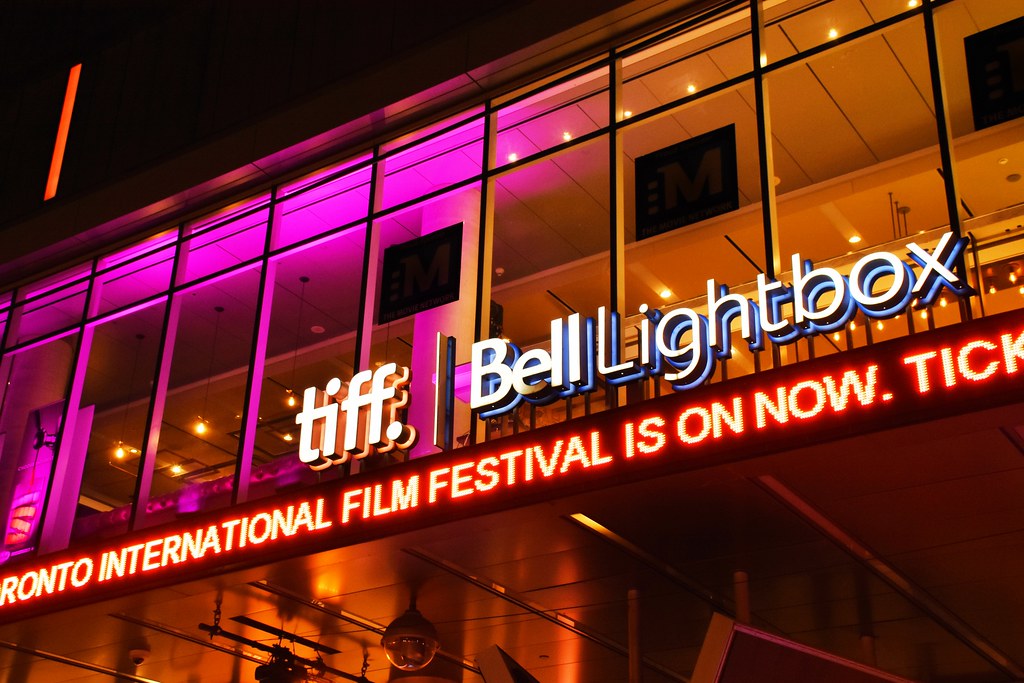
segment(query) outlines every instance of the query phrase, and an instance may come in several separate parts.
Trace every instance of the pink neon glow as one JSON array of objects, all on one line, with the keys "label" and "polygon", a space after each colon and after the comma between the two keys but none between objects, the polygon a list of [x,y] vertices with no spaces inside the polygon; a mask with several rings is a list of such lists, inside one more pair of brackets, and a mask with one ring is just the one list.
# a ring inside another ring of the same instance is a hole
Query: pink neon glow
[{"label": "pink neon glow", "polygon": [[59,178],[63,160],[82,64],[77,64],[70,69],[67,86],[51,163],[44,194],[44,200],[48,200],[56,195]]}]

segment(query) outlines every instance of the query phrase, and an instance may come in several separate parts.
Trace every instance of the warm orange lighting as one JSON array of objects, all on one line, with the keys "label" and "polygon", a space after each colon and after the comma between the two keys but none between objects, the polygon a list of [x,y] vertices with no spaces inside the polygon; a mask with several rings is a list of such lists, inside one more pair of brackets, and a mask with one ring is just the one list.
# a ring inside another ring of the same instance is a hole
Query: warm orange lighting
[{"label": "warm orange lighting", "polygon": [[856,329],[856,323],[855,321],[851,321],[849,324],[849,329],[852,331]]},{"label": "warm orange lighting", "polygon": [[833,340],[838,342],[839,340],[840,342],[840,334],[841,333],[837,332],[833,334]]},{"label": "warm orange lighting", "polygon": [[659,296],[663,299],[667,299],[671,298],[673,294],[671,290],[667,288],[663,288],[659,293]]},{"label": "warm orange lighting", "polygon": [[919,0],[908,0],[907,5],[908,8],[913,9],[919,6]]},{"label": "warm orange lighting", "polygon": [[882,321],[878,321],[876,324],[876,328],[880,331],[884,329],[884,325]]},{"label": "warm orange lighting", "polygon": [[862,240],[861,236],[854,234],[848,238],[849,243],[852,244],[857,244],[861,242]]},{"label": "warm orange lighting", "polygon": [[294,393],[290,390],[288,390],[288,397],[286,402],[289,407],[294,407],[297,403]]},{"label": "warm orange lighting", "polygon": [[568,131],[564,131],[562,135],[562,137],[564,141],[568,141],[572,140],[572,134]]},{"label": "warm orange lighting", "polygon": [[207,430],[207,425],[204,419],[201,418],[196,421],[193,428],[196,434],[203,435]]},{"label": "warm orange lighting", "polygon": [[828,38],[830,39],[834,39],[838,37],[839,33],[837,29],[835,28],[830,28],[828,32]]},{"label": "warm orange lighting", "polygon": [[997,290],[995,286],[994,285],[990,285],[988,292],[990,294],[995,294]]},{"label": "warm orange lighting", "polygon": [[183,472],[183,468],[178,464],[175,464],[171,466],[170,471],[175,475],[179,475]]},{"label": "warm orange lighting", "polygon": [[125,457],[126,451],[120,443],[115,451],[115,458],[121,459]]},{"label": "warm orange lighting", "polygon": [[923,320],[927,320],[928,316],[928,312],[926,310],[922,310],[920,314],[921,319]]},{"label": "warm orange lighting", "polygon": [[687,93],[692,94],[696,92],[696,86],[692,83],[687,86]]},{"label": "warm orange lighting", "polygon": [[941,297],[939,301],[940,307],[946,307],[948,303],[945,297]]},{"label": "warm orange lighting", "polygon": [[81,64],[77,64],[70,69],[69,76],[52,158],[43,199],[48,200],[56,195],[57,187],[68,135],[73,108],[80,76]]},{"label": "warm orange lighting", "polygon": [[293,441],[293,437],[291,433],[287,433],[282,436],[284,441],[289,442]]},{"label": "warm orange lighting", "polygon": [[633,114],[633,112],[629,110],[625,110],[623,113],[623,118],[631,118]]}]

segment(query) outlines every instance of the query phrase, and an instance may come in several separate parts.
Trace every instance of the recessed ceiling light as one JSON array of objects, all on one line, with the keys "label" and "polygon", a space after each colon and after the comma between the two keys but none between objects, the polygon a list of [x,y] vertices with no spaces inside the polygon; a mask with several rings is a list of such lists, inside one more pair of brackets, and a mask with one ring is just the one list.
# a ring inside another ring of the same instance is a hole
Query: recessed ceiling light
[{"label": "recessed ceiling light", "polygon": [[320,325],[314,325],[310,327],[310,331],[314,334],[322,334],[326,331],[324,327]]},{"label": "recessed ceiling light", "polygon": [[691,94],[695,93],[697,89],[695,85],[691,83],[687,87],[687,92]]},{"label": "recessed ceiling light", "polygon": [[848,240],[850,244],[857,244],[861,242],[862,241],[862,237],[856,234],[850,236]]},{"label": "recessed ceiling light", "polygon": [[512,152],[514,153],[509,153],[507,157],[508,162],[514,162],[518,160],[518,156],[517,153]]},{"label": "recessed ceiling light", "polygon": [[913,9],[920,5],[919,0],[908,0],[907,4],[908,8]]},{"label": "recessed ceiling light", "polygon": [[998,159],[997,163],[1000,165],[1004,165],[1008,164],[1009,160],[1007,157],[1003,157]]},{"label": "recessed ceiling light", "polygon": [[182,473],[183,469],[179,464],[175,464],[171,466],[170,470],[173,474],[178,475]]},{"label": "recessed ceiling light", "polygon": [[293,436],[289,433],[287,433],[282,436],[283,440],[287,442],[291,442],[293,440]]},{"label": "recessed ceiling light", "polygon": [[572,134],[568,131],[564,131],[562,135],[563,140],[566,141],[570,141],[572,138]]},{"label": "recessed ceiling light", "polygon": [[1006,180],[1011,183],[1020,181],[1022,175],[1018,173],[1013,173],[1006,176]]},{"label": "recessed ceiling light", "polygon": [[628,118],[632,117],[633,113],[633,112],[629,110],[625,110],[623,113],[623,118]]},{"label": "recessed ceiling light", "polygon": [[672,291],[667,288],[663,288],[659,293],[660,297],[667,300],[672,296]]},{"label": "recessed ceiling light", "polygon": [[830,28],[828,32],[828,38],[830,39],[834,39],[838,37],[839,33],[837,29],[835,28]]}]

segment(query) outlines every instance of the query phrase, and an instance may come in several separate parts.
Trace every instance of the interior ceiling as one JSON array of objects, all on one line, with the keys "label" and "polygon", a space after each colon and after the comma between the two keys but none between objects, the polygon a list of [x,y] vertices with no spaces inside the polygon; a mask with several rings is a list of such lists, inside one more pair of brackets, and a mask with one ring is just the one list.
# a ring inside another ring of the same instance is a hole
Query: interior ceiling
[{"label": "interior ceiling", "polygon": [[[443,651],[458,661],[472,662],[490,644],[498,644],[543,683],[619,683],[626,679],[627,599],[630,588],[638,591],[645,682],[686,680],[692,670],[713,609],[733,610],[735,571],[747,572],[754,625],[852,660],[863,661],[862,636],[871,634],[880,668],[920,681],[1004,681],[1013,679],[977,652],[979,644],[1001,651],[1019,666],[1024,660],[1024,635],[1018,615],[1024,608],[1024,456],[1016,426],[1022,405],[1009,408],[822,445],[808,444],[783,454],[578,495],[505,513],[474,518],[364,544],[171,587],[0,627],[0,678],[11,683],[111,680],[107,675],[4,648],[6,642],[131,674],[128,650],[146,645],[153,655],[133,673],[160,682],[252,681],[259,652],[222,638],[210,639],[197,625],[212,623],[215,602],[222,599],[224,629],[271,645],[277,638],[229,619],[240,614],[342,651],[324,657],[328,666],[358,675],[366,651],[371,682],[391,680],[377,633],[336,616],[341,613],[384,626],[404,611],[414,590],[419,610],[439,627]],[[602,537],[569,519],[581,513],[612,531],[613,539]],[[824,518],[848,535],[835,539],[821,529]],[[544,616],[571,619],[576,633]],[[295,645],[299,656],[313,657],[309,647]],[[461,681],[481,680],[467,669]],[[873,559],[862,563],[864,547]]]}]

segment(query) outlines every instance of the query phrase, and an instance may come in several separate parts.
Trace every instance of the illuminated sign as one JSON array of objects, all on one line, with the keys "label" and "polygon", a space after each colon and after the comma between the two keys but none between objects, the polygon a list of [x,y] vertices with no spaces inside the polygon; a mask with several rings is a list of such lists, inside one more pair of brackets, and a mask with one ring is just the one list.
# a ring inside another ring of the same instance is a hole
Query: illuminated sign
[{"label": "illuminated sign", "polygon": [[382,292],[378,308],[378,324],[385,324],[439,306],[458,300],[460,291],[462,240],[463,223],[458,223],[400,244],[385,248],[381,272]]},{"label": "illuminated sign", "polygon": [[[409,396],[406,387],[410,380],[410,369],[388,362],[373,370],[358,372],[348,384],[335,377],[328,381],[323,392],[314,386],[304,389],[302,408],[294,420],[300,427],[299,458],[314,470],[320,470],[347,462],[350,457],[365,458],[373,447],[379,454],[394,449],[404,450],[414,446],[418,435],[416,429],[397,420],[398,410],[408,404]],[[339,449],[339,433],[342,437]]]},{"label": "illuminated sign", "polygon": [[0,619],[9,620],[122,594],[362,542],[447,521],[518,507],[565,495],[754,457],[809,443],[821,443],[946,416],[977,411],[1020,402],[1024,383],[1024,310],[914,335],[635,404],[565,423],[325,483],[299,491],[135,533],[89,549],[77,549],[10,563],[0,575]]},{"label": "illuminated sign", "polygon": [[534,348],[523,353],[514,343],[494,338],[475,343],[472,348],[470,405],[484,419],[511,411],[523,400],[539,405],[594,389],[595,372],[613,386],[652,376],[664,376],[678,392],[701,385],[712,375],[717,360],[732,356],[732,323],[738,318],[741,336],[752,350],[762,350],[765,338],[776,344],[789,344],[800,338],[841,329],[860,311],[870,318],[889,318],[903,313],[913,301],[918,308],[932,305],[944,287],[961,297],[971,290],[954,272],[954,266],[967,244],[967,238],[955,239],[952,232],[944,234],[932,253],[913,242],[907,244],[908,256],[922,270],[917,274],[902,258],[889,252],[871,252],[855,262],[848,276],[828,267],[817,268],[798,254],[792,255],[793,283],[789,285],[758,275],[756,301],[731,292],[712,278],[707,281],[707,316],[684,306],[665,313],[642,304],[639,311],[645,316],[638,328],[638,359],[623,361],[618,357],[622,332],[619,316],[599,308],[597,321],[577,315],[551,322],[550,351]]}]

